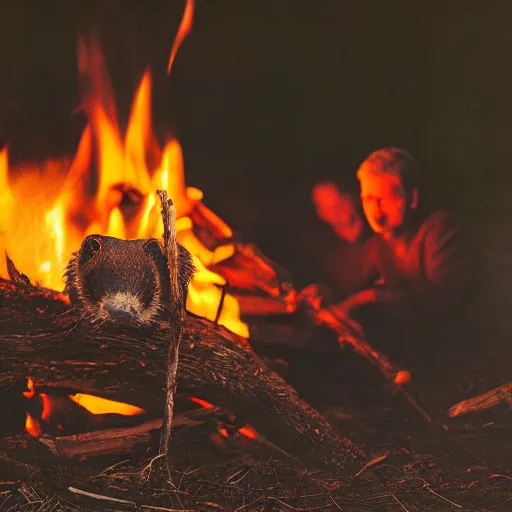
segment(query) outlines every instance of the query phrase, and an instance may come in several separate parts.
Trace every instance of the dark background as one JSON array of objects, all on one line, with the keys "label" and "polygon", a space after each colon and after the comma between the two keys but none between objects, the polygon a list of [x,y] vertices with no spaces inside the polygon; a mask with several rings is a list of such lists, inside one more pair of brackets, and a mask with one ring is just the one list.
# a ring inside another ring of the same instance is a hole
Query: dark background
[{"label": "dark background", "polygon": [[121,122],[126,120],[134,91],[146,65],[153,69],[156,131],[162,136],[172,125],[184,148],[187,182],[204,190],[206,203],[246,239],[256,243],[266,254],[293,270],[298,257],[295,240],[310,213],[310,186],[321,177],[335,177],[343,183],[353,182],[356,168],[369,152],[389,144],[407,147],[421,162],[424,169],[424,195],[432,205],[446,207],[459,215],[482,248],[488,268],[487,280],[497,308],[503,310],[496,328],[508,330],[509,279],[512,275],[511,245],[509,238],[512,126],[512,6],[510,2],[461,0],[420,2],[317,0],[197,0],[193,30],[178,53],[169,83],[165,79],[167,59],[182,13],[184,1],[65,1],[44,2],[19,1],[2,7],[0,31],[0,135],[11,143],[12,161],[73,154],[84,120],[72,113],[79,103],[76,63],[76,36],[94,29],[99,33],[113,80]]}]

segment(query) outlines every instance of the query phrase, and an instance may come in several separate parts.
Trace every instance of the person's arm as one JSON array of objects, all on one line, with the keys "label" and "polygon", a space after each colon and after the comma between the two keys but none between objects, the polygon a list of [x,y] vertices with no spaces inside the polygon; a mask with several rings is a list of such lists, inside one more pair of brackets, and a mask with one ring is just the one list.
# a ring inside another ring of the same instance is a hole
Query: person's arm
[{"label": "person's arm", "polygon": [[392,302],[397,294],[379,285],[378,280],[380,276],[378,271],[379,249],[378,241],[376,237],[371,237],[361,248],[358,260],[354,268],[350,269],[354,274],[353,278],[355,285],[351,294],[343,300],[331,305],[329,308],[331,312],[340,317],[348,317],[352,311],[364,305]]}]

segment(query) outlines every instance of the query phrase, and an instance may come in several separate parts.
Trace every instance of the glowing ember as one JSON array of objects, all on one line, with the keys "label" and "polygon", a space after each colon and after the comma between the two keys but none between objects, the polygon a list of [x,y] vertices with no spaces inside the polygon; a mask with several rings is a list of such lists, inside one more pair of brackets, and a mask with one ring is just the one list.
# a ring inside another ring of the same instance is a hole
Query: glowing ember
[{"label": "glowing ember", "polygon": [[38,393],[36,390],[32,379],[28,377],[27,386],[28,390],[23,392],[23,396],[31,400],[40,398],[42,407],[41,412],[36,419],[30,413],[26,413],[25,431],[33,436],[40,436],[45,430],[45,426],[52,426],[62,430],[64,429],[60,423],[62,420],[66,421],[72,418],[78,412],[70,405],[84,409],[93,415],[99,415],[110,414],[124,416],[135,416],[147,413],[144,409],[127,403],[119,402],[88,394],[80,393],[68,395],[54,395],[42,392]]},{"label": "glowing ember", "polygon": [[[259,434],[249,425],[245,425],[237,430],[238,434],[239,434],[249,439],[256,440],[260,438]],[[191,401],[198,404],[204,408],[213,408],[214,405],[200,398],[194,397],[188,397]],[[218,431],[223,437],[228,438],[229,436],[228,430],[224,427],[219,427]]]},{"label": "glowing ember", "polygon": [[206,401],[196,397],[189,397],[190,400],[198,404],[204,408],[211,408],[215,407],[210,403]]},{"label": "glowing ember", "polygon": [[43,407],[41,415],[41,420],[48,421],[51,417],[52,410],[51,399],[46,393],[42,393],[38,396],[40,396],[42,401]]},{"label": "glowing ember", "polygon": [[74,395],[69,395],[70,399],[84,408],[93,414],[117,414],[125,416],[132,416],[145,413],[145,410],[135,406],[120,402],[114,401],[88,394],[78,393]]},{"label": "glowing ember", "polygon": [[253,439],[255,440],[259,438],[259,436],[255,430],[249,425],[240,428],[238,431],[240,434],[248,438]]},{"label": "glowing ember", "polygon": [[[151,74],[145,73],[136,92],[124,137],[117,123],[115,102],[97,43],[80,41],[78,54],[79,71],[86,88],[83,106],[88,119],[73,161],[47,162],[41,167],[31,164],[9,169],[7,147],[0,152],[0,255],[6,251],[19,269],[34,283],[59,291],[64,288],[63,275],[66,264],[85,236],[96,233],[124,239],[161,237],[163,229],[156,189],[165,189],[175,203],[178,219],[177,240],[192,253],[198,272],[189,287],[187,310],[214,321],[221,301],[224,278],[209,270],[208,266],[231,256],[234,249],[230,243],[210,252],[194,234],[192,221],[188,215],[196,207],[216,220],[224,234],[232,235],[231,230],[201,203],[202,191],[185,186],[183,156],[180,144],[176,139],[169,139],[161,149],[151,129]],[[241,336],[248,337],[248,326],[241,320],[238,301],[226,293],[218,322]],[[191,29],[194,3],[189,0],[169,59],[169,70],[181,42]],[[0,275],[7,278],[6,264],[0,256]]]},{"label": "glowing ember", "polygon": [[26,432],[35,437],[37,437],[41,435],[42,434],[42,430],[40,425],[31,415],[27,413],[26,416],[25,428]]},{"label": "glowing ember", "polygon": [[25,397],[30,398],[31,398],[35,395],[35,391],[33,381],[31,378],[28,378],[27,385],[28,391],[26,391],[22,393]]}]

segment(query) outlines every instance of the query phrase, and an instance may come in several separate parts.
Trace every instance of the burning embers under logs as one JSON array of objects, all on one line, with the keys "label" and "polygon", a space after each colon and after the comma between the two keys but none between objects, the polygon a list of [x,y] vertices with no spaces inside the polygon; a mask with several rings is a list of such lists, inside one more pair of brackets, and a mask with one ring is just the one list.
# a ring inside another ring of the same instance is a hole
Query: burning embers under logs
[{"label": "burning embers under logs", "polygon": [[[130,451],[135,443],[149,443],[151,434],[162,427],[162,417],[152,417],[143,408],[88,393],[76,392],[58,387],[40,387],[36,390],[30,376],[27,380],[27,390],[22,392],[24,398],[22,407],[25,412],[25,431],[32,436],[40,439],[56,456],[67,458],[86,457]],[[261,436],[249,425],[237,427],[233,425],[233,417],[230,422],[219,421],[223,418],[229,419],[229,414],[223,413],[212,404],[200,398],[191,396],[187,400],[193,407],[182,407],[182,411],[176,414],[173,421],[173,428],[199,425],[210,416],[219,417],[217,431],[209,435],[213,442],[218,445],[224,437],[242,436],[249,440],[263,442]]]},{"label": "burning embers under logs", "polygon": [[[36,293],[32,287],[0,280],[0,297],[3,313],[0,317],[0,374],[31,377],[34,386],[24,391],[30,396],[17,395],[26,402],[35,401],[29,410],[24,409],[24,422],[28,411],[33,421],[29,428],[51,429],[51,436],[41,434],[40,441],[47,443],[54,454],[65,457],[97,453],[101,441],[101,453],[130,449],[133,442],[148,441],[151,431],[159,430],[164,409],[169,337],[169,329],[162,323],[151,328],[112,323],[94,325],[82,318],[80,310],[71,308],[50,294]],[[177,377],[178,399],[190,401],[190,397],[196,397],[217,407],[203,408],[204,414],[210,414],[218,407],[236,416],[235,428],[240,435],[257,432],[259,441],[267,441],[308,464],[339,470],[362,463],[363,453],[349,441],[337,435],[322,416],[301,399],[298,394],[279,377],[267,369],[258,357],[249,349],[244,339],[211,322],[189,314],[184,319]],[[133,406],[146,412],[138,416],[123,416],[115,412],[93,418],[92,412],[76,402],[77,393]],[[71,421],[64,425],[59,408],[79,408],[74,412],[92,422],[90,431],[78,437],[65,435],[77,426]],[[15,387],[10,385],[0,390],[0,400]],[[180,425],[178,409],[173,422],[173,428]],[[111,421],[106,429],[96,423],[101,420]],[[16,444],[4,439],[8,447],[16,452]],[[46,395],[47,408],[43,407],[41,394]],[[248,423],[254,430],[246,430]]]},{"label": "burning embers under logs", "polygon": [[[68,394],[63,390],[50,389],[35,390],[32,378],[28,378],[27,391],[22,392],[26,400],[26,413],[25,430],[31,435],[37,437],[43,434],[56,435],[69,435],[121,426],[131,423],[139,423],[146,418],[146,411],[139,407],[89,394],[77,392]],[[126,421],[127,417],[133,421]]]}]

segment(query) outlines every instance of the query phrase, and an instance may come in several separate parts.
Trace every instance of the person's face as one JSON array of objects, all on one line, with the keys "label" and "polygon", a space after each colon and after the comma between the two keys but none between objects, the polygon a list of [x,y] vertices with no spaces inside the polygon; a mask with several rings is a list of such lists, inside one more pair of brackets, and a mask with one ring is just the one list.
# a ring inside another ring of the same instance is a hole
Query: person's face
[{"label": "person's face", "polygon": [[408,210],[415,207],[417,191],[413,193],[414,199],[408,198],[406,193],[398,176],[388,175],[366,175],[360,180],[361,188],[361,197],[363,209],[366,217],[371,227],[376,233],[392,235],[404,225]]},{"label": "person's face", "polygon": [[363,228],[363,221],[355,206],[354,202],[349,195],[341,192],[337,187],[328,185],[319,185],[313,191],[313,198],[317,211],[318,218],[331,225],[337,235],[350,242],[354,242],[359,236]]},{"label": "person's face", "polygon": [[316,208],[318,217],[324,221],[331,224],[335,222],[339,212],[341,204],[339,191],[334,186],[328,185],[318,185],[313,191],[312,198]]}]

